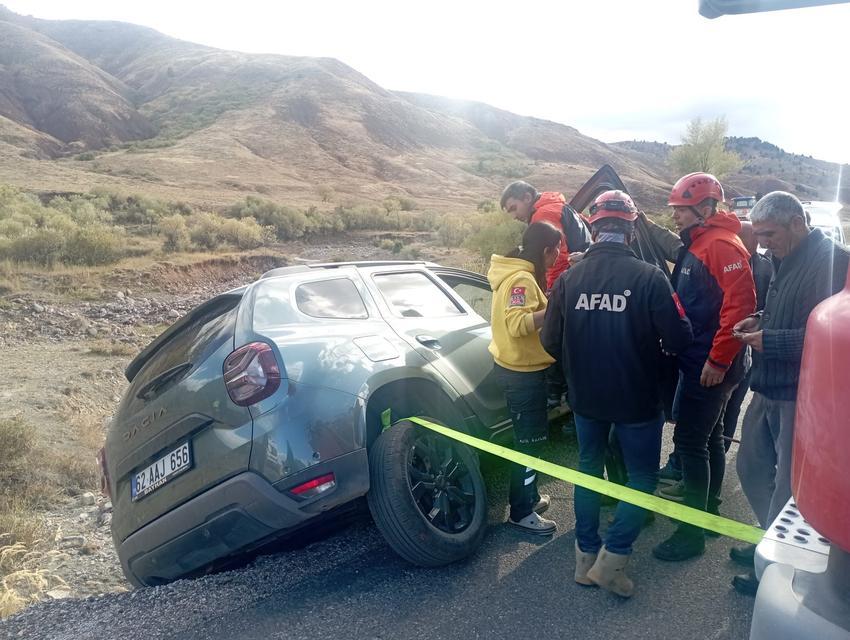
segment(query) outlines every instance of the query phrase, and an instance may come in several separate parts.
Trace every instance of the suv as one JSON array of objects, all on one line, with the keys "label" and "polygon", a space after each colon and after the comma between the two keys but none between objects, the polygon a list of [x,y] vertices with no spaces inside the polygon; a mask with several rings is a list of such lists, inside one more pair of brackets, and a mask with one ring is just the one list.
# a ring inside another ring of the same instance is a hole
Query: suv
[{"label": "suv", "polygon": [[[491,290],[483,275],[424,262],[367,262],[284,267],[272,270],[253,283],[215,297],[187,314],[144,349],[125,370],[129,385],[111,423],[101,455],[104,488],[113,502],[112,535],[123,570],[131,583],[154,585],[198,572],[230,556],[256,548],[272,538],[287,535],[365,494],[377,527],[397,553],[417,565],[438,566],[466,557],[478,547],[486,530],[487,501],[476,455],[471,449],[405,421],[384,432],[388,409],[395,419],[422,415],[487,440],[509,436],[512,423],[489,355]],[[581,212],[602,190],[625,187],[611,167],[604,166],[575,196],[570,204]],[[634,249],[643,259],[667,266],[640,222]]]},{"label": "suv", "polygon": [[841,203],[835,202],[809,201],[801,201],[809,219],[809,226],[813,228],[819,228],[829,237],[836,242],[841,244],[845,244],[845,237],[840,218],[839,213],[842,207]]}]

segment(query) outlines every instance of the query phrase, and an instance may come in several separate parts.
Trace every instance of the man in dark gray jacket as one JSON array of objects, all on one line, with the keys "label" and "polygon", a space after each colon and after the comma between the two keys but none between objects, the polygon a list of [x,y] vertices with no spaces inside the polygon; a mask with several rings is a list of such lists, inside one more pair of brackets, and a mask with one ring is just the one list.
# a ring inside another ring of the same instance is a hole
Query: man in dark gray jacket
[{"label": "man in dark gray jacket", "polygon": [[[804,209],[798,199],[790,193],[775,191],[764,196],[751,211],[754,233],[760,244],[771,252],[775,270],[763,311],[735,324],[733,335],[753,349],[752,389],[754,394],[743,421],[742,438],[736,465],[743,490],[761,526],[766,528],[772,523],[791,496],[791,458],[797,391],[807,319],[814,306],[843,288],[850,262],[850,252],[825,236],[820,230],[807,228]],[[733,585],[741,592],[754,593],[756,585],[754,575],[736,577]],[[754,548],[733,550],[733,559],[751,565]]]}]

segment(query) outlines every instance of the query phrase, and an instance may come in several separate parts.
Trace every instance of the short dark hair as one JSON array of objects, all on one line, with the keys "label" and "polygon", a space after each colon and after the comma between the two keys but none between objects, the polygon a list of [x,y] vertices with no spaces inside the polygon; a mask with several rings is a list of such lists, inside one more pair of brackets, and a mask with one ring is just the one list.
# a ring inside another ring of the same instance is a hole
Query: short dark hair
[{"label": "short dark hair", "polygon": [[505,209],[506,201],[510,198],[517,199],[521,199],[527,194],[531,194],[533,200],[536,200],[539,194],[535,187],[528,183],[523,181],[515,181],[507,186],[502,193],[500,200],[500,205],[501,209]]}]

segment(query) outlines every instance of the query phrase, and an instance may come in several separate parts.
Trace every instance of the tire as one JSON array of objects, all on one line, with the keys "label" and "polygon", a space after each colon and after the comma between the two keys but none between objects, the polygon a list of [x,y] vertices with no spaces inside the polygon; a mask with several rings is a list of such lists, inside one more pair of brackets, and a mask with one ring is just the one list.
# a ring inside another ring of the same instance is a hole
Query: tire
[{"label": "tire", "polygon": [[[487,503],[486,490],[475,453],[466,446],[407,421],[401,421],[382,433],[373,444],[369,455],[371,487],[366,499],[377,527],[391,547],[402,557],[413,564],[425,567],[441,566],[467,558],[480,546],[487,529]],[[435,465],[432,459],[440,459]]]}]

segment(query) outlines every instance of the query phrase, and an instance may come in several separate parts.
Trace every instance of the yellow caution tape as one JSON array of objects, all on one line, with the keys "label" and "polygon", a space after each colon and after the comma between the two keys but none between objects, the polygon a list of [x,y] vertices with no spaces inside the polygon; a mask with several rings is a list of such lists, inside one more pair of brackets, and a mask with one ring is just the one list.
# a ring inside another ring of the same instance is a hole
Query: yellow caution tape
[{"label": "yellow caution tape", "polygon": [[[655,512],[686,523],[746,542],[756,544],[761,540],[764,533],[762,529],[709,513],[614,483],[518,452],[417,417],[405,419],[467,445],[570,483]],[[389,423],[388,414],[384,420]]]}]

